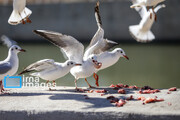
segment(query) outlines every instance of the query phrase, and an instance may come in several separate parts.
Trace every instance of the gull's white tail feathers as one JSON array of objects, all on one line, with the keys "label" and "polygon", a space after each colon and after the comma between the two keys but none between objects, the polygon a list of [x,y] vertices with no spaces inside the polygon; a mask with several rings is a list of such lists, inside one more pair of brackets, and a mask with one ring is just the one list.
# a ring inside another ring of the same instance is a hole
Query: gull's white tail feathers
[{"label": "gull's white tail feathers", "polygon": [[32,13],[32,11],[26,7],[25,8],[21,13],[18,13],[18,11],[14,10],[13,11],[11,14],[10,19],[9,17],[8,23],[12,25],[16,25],[21,23],[24,18],[25,21],[27,17],[28,18]]},{"label": "gull's white tail feathers", "polygon": [[131,25],[133,26],[129,26],[129,31],[131,35],[136,41],[144,43],[149,42],[155,39],[155,37],[153,33],[149,30],[150,31],[143,31],[141,30],[139,25]]}]

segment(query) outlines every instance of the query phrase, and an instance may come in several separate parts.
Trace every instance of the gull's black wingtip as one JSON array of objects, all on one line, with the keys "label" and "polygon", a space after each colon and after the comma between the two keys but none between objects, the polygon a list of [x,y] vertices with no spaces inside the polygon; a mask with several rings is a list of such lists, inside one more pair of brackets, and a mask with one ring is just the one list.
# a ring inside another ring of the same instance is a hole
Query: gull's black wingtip
[{"label": "gull's black wingtip", "polygon": [[38,33],[38,30],[33,30],[34,33]]}]

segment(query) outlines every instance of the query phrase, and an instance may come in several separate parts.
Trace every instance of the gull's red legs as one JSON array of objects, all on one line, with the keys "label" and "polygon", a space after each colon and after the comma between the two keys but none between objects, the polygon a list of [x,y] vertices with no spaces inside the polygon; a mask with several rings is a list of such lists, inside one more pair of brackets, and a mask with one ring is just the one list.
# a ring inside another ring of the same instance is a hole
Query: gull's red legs
[{"label": "gull's red legs", "polygon": [[96,81],[96,86],[99,87],[99,81],[98,83],[99,77],[95,72],[93,75],[93,76]]},{"label": "gull's red legs", "polygon": [[86,83],[88,84],[89,88],[96,88],[92,86],[88,83],[88,82],[86,78],[85,79]]}]

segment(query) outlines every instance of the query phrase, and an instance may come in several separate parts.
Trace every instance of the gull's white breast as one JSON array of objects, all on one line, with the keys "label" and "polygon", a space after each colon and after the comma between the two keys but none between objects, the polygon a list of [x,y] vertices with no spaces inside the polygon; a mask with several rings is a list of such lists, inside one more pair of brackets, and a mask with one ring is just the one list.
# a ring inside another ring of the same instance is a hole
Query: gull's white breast
[{"label": "gull's white breast", "polygon": [[14,10],[17,10],[19,12],[23,11],[26,5],[26,0],[14,0],[13,2],[13,6]]}]

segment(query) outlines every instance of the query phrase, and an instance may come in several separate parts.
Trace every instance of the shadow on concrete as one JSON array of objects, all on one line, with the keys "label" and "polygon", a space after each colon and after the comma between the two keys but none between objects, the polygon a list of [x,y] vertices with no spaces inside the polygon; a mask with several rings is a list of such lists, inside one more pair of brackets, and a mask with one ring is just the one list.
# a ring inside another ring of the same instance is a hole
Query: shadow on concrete
[{"label": "shadow on concrete", "polygon": [[[99,108],[112,107],[113,105],[107,100],[105,99],[107,98],[101,98],[91,97],[85,96],[83,96],[87,94],[78,93],[80,94],[77,93],[75,94],[55,94],[49,97],[49,99],[54,100],[72,100],[81,101],[86,103],[90,103],[91,105],[88,106],[83,109],[92,108]],[[90,98],[88,99],[86,99],[86,97]]]}]

